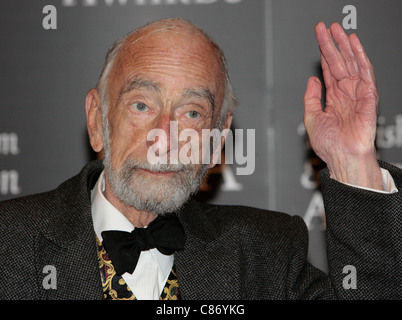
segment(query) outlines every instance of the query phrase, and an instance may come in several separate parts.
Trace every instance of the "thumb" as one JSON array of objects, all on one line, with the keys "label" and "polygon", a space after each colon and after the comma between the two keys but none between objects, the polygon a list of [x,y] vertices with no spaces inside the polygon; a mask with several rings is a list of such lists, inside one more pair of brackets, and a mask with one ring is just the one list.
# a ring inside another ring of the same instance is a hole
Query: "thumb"
[{"label": "thumb", "polygon": [[306,91],[304,96],[304,100],[305,112],[315,112],[322,111],[321,100],[321,83],[320,81],[317,77],[313,76],[308,79]]},{"label": "thumb", "polygon": [[304,116],[305,122],[312,116],[317,114],[323,112],[321,102],[321,90],[322,86],[320,81],[317,77],[313,76],[308,79],[306,91],[304,97],[304,104],[305,114]]}]

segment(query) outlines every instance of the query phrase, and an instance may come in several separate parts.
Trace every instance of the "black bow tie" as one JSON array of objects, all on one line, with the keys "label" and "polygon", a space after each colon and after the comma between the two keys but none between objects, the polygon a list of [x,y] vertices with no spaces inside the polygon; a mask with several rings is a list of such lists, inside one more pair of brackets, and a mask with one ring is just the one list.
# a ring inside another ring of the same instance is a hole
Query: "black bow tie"
[{"label": "black bow tie", "polygon": [[141,251],[145,251],[150,249],[155,248],[165,255],[170,255],[179,250],[183,250],[186,239],[184,230],[178,218],[174,215],[163,215],[158,217],[145,228],[135,228],[132,232],[116,231],[105,231],[101,233],[103,239],[102,243],[111,260],[117,275],[121,275],[127,272],[132,273],[136,267]]}]

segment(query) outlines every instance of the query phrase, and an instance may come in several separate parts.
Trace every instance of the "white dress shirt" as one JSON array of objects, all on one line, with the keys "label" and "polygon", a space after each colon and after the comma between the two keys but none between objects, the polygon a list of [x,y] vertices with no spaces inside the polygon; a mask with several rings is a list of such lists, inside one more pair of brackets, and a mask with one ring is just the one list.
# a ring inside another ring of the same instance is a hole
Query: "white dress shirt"
[{"label": "white dress shirt", "polygon": [[[173,255],[164,255],[155,248],[150,250],[141,252],[136,268],[132,274],[126,272],[122,276],[128,286],[138,300],[158,300],[167,281],[169,275],[172,269],[174,259]],[[102,172],[91,194],[92,202],[92,216],[96,235],[101,242],[103,241],[101,234],[104,230],[117,230],[131,232],[134,228],[130,221],[107,200],[103,195],[104,187],[104,172]]]}]

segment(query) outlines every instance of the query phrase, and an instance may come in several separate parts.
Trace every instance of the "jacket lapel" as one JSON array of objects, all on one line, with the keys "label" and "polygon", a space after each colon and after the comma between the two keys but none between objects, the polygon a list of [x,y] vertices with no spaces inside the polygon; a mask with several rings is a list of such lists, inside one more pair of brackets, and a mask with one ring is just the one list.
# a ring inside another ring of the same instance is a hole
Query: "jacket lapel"
[{"label": "jacket lapel", "polygon": [[102,299],[103,295],[98,264],[96,257],[95,238],[90,241],[83,239],[73,242],[66,246],[61,246],[41,236],[37,243],[37,262],[36,260],[39,297],[41,299],[75,299],[79,300],[88,299]]},{"label": "jacket lapel", "polygon": [[240,299],[242,287],[239,276],[241,270],[240,253],[235,252],[240,249],[235,239],[239,239],[236,228],[221,229],[221,225],[215,219],[217,216],[216,207],[201,204],[191,201],[178,215],[186,232],[187,238],[185,249],[175,253],[175,261],[179,284],[180,292],[183,299]]},{"label": "jacket lapel", "polygon": [[55,192],[54,200],[50,206],[47,227],[42,231],[37,240],[35,249],[37,282],[40,299],[78,299],[102,299],[103,295],[97,257],[96,236],[93,228],[88,187],[88,177],[98,166],[91,165],[86,166],[79,175],[69,180],[58,188]]}]

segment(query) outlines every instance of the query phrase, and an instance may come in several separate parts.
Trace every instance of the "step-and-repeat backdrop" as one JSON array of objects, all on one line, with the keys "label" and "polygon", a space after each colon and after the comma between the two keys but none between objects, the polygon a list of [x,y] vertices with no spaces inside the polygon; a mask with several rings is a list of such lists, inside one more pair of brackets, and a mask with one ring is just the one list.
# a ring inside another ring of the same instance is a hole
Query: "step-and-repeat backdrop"
[{"label": "step-and-repeat backdrop", "polygon": [[144,24],[161,18],[178,17],[189,19],[204,29],[222,48],[226,54],[233,83],[239,102],[232,129],[241,130],[243,139],[235,139],[234,144],[243,154],[233,165],[220,165],[212,170],[199,195],[200,200],[228,204],[240,204],[286,212],[303,217],[309,229],[311,240],[309,258],[314,265],[326,270],[324,210],[316,174],[323,165],[310,149],[303,124],[303,97],[308,77],[314,75],[321,77],[319,51],[315,41],[314,26],[318,21],[341,23],[348,33],[357,32],[373,64],[381,97],[380,103],[376,144],[381,158],[402,167],[402,54],[402,4],[400,0],[276,0],[34,0],[3,0],[0,4],[0,201],[52,189],[76,173],[90,160],[96,157],[89,147],[84,108],[85,95],[95,84],[101,70],[107,49],[119,37]]}]

